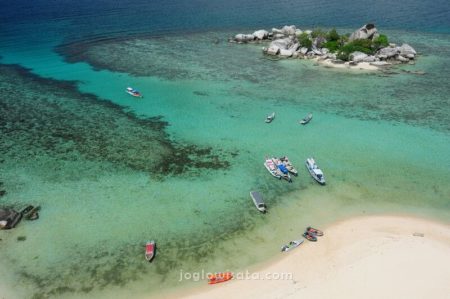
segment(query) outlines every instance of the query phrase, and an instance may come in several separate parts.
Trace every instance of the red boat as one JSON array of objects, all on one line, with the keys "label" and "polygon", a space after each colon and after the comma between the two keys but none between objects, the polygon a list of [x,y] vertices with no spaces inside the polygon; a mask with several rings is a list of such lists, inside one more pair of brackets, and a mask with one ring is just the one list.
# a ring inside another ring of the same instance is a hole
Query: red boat
[{"label": "red boat", "polygon": [[147,261],[151,262],[154,257],[155,253],[155,243],[154,241],[150,241],[146,243],[145,258]]},{"label": "red boat", "polygon": [[208,284],[214,284],[218,283],[225,282],[232,279],[233,277],[233,276],[232,272],[223,272],[225,273],[220,273],[212,274],[208,276]]},{"label": "red boat", "polygon": [[315,242],[316,240],[317,242],[317,238],[316,235],[313,234],[308,232],[306,232],[303,234],[303,238],[304,236],[307,240]]},{"label": "red boat", "polygon": [[322,231],[321,230],[310,227],[307,227],[306,230],[308,233],[313,234],[317,236],[322,236],[324,235]]}]

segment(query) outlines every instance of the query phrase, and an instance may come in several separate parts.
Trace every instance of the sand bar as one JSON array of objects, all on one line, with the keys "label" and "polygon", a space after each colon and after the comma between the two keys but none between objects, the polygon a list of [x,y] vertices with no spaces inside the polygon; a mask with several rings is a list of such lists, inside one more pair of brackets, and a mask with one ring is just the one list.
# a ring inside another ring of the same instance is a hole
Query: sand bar
[{"label": "sand bar", "polygon": [[250,271],[254,277],[255,273],[264,278],[268,274],[292,272],[292,279],[278,280],[234,280],[220,285],[204,286],[184,294],[177,293],[174,297],[187,299],[202,298],[449,298],[450,288],[450,225],[419,218],[399,216],[367,216],[338,222],[325,229],[325,235],[317,243],[307,242],[293,251],[286,254],[280,254],[280,260]]}]

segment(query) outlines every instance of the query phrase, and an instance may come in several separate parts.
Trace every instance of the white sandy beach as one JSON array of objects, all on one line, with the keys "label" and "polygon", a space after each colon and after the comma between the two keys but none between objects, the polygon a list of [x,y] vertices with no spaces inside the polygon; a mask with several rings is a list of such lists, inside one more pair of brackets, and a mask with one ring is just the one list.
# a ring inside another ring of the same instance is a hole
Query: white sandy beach
[{"label": "white sandy beach", "polygon": [[290,280],[235,280],[217,285],[206,285],[196,290],[176,295],[177,299],[184,294],[184,299],[217,298],[358,298],[449,298],[450,294],[450,225],[418,218],[398,216],[368,216],[343,221],[333,224],[324,231],[325,235],[315,243],[307,241],[300,247],[288,253],[279,253],[280,260],[249,271],[257,272],[262,278],[268,273],[281,273],[292,272],[294,278]]},{"label": "white sandy beach", "polygon": [[327,59],[323,60],[319,59],[315,59],[317,62],[323,66],[331,68],[344,69],[355,70],[372,71],[376,71],[380,69],[379,67],[369,64],[371,63],[365,62],[360,62],[356,65],[350,65],[348,62],[340,64],[333,63],[331,60]]}]

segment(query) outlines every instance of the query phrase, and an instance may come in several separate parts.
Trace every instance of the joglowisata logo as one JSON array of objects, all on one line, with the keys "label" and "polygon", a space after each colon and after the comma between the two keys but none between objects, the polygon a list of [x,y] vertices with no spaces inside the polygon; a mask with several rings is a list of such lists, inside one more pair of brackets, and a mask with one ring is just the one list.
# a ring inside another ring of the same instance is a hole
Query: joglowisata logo
[{"label": "joglowisata logo", "polygon": [[293,280],[293,272],[251,272],[247,270],[244,271],[234,272],[227,270],[223,272],[208,272],[202,269],[201,271],[193,272],[186,272],[180,269],[179,276],[179,282],[189,280],[196,281],[200,281],[207,280],[214,276],[219,276],[225,273],[231,273],[233,280]]}]

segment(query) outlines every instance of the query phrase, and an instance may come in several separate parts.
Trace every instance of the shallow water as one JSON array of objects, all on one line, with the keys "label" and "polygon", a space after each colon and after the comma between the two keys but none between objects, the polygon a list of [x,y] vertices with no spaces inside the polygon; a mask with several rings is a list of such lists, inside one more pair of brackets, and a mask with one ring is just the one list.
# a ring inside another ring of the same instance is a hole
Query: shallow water
[{"label": "shallow water", "polygon": [[[7,192],[0,199],[0,204],[20,208],[30,203],[42,205],[41,218],[34,222],[23,221],[15,230],[0,232],[2,285],[13,286],[12,298],[119,298],[161,293],[175,286],[197,285],[191,282],[179,283],[179,271],[212,271],[237,270],[274,257],[283,243],[300,235],[302,227],[309,224],[324,225],[342,217],[375,213],[408,213],[448,220],[450,215],[450,180],[449,93],[449,40],[445,25],[430,24],[425,30],[433,33],[386,30],[392,41],[409,43],[422,53],[415,65],[396,68],[392,73],[363,74],[326,69],[308,61],[293,60],[271,61],[263,58],[259,45],[228,44],[225,39],[236,31],[223,28],[244,27],[248,30],[282,24],[290,18],[273,17],[264,22],[258,16],[245,20],[236,15],[225,14],[216,22],[207,23],[200,32],[180,32],[184,22],[198,29],[205,23],[187,16],[172,24],[156,17],[149,28],[140,20],[126,32],[118,28],[132,21],[110,22],[120,9],[107,2],[94,31],[87,30],[94,18],[86,12],[87,5],[62,15],[54,6],[45,13],[31,10],[28,17],[16,22],[7,19],[8,29],[0,46],[1,63],[8,64],[0,67],[0,89],[8,96],[0,99],[1,160],[0,189]],[[271,178],[262,165],[264,157],[287,155],[300,171],[291,184]],[[326,174],[327,184],[324,188],[316,184],[303,168],[303,160],[313,155]],[[258,214],[249,197],[249,190],[261,190],[269,207],[268,215]],[[158,241],[158,254],[150,266],[143,260],[143,245],[148,238]],[[124,88],[130,85],[140,89],[145,97],[138,100],[126,95]],[[306,126],[300,126],[297,121],[312,111],[315,118]],[[272,124],[264,124],[264,117],[274,110],[278,115]],[[165,9],[183,10],[183,5],[173,0]],[[145,10],[150,8],[137,1],[129,5]],[[243,2],[240,9],[251,10],[251,2]],[[387,20],[383,22],[398,28],[402,24]],[[165,37],[155,36],[165,31],[176,31]],[[29,34],[47,28],[47,34]],[[349,27],[354,23],[339,23],[335,26]],[[424,71],[424,75],[411,74],[407,71]],[[411,28],[422,27],[419,18]],[[46,14],[53,12],[61,18],[52,18]],[[34,30],[28,25],[38,18]],[[123,33],[140,33],[129,37]]]}]

